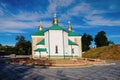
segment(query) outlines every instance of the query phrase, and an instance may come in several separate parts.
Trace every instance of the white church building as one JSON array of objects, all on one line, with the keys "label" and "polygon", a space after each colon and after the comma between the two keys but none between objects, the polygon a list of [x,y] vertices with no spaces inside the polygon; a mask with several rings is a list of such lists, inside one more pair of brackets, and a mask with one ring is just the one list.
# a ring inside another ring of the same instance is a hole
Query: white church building
[{"label": "white church building", "polygon": [[81,36],[73,31],[72,30],[72,26],[70,25],[70,21],[68,25],[68,30],[63,29],[62,27],[58,25],[58,19],[56,18],[56,14],[53,19],[53,23],[51,27],[50,26],[47,30],[43,30],[43,28],[41,24],[39,27],[39,31],[33,34],[32,37],[32,57],[35,58],[47,57],[48,58],[78,58],[82,57],[82,53],[81,40]]}]

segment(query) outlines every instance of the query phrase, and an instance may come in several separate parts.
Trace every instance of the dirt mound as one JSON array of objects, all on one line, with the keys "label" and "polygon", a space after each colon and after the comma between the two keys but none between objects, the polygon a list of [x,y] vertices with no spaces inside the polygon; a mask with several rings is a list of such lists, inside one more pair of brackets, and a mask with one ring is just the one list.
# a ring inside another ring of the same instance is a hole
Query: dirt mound
[{"label": "dirt mound", "polygon": [[88,58],[95,58],[106,59],[119,60],[120,60],[120,45],[114,45],[110,46],[106,46],[97,48],[91,49],[83,54],[83,57]]}]

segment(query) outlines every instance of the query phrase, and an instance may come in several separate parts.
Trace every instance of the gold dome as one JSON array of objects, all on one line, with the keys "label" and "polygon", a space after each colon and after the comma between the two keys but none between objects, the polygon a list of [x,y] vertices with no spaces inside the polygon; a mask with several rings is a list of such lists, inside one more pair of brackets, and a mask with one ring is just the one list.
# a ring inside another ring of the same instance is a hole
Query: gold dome
[{"label": "gold dome", "polygon": [[40,32],[41,31],[43,30],[43,26],[41,24],[39,27]]},{"label": "gold dome", "polygon": [[68,25],[68,31],[72,31],[72,26]]},{"label": "gold dome", "polygon": [[55,17],[53,20],[53,24],[58,24],[58,19]]},{"label": "gold dome", "polygon": [[68,31],[72,31],[72,26],[70,25],[70,21],[68,21]]},{"label": "gold dome", "polygon": [[54,14],[53,24],[58,24],[58,19],[56,18],[56,14]]}]

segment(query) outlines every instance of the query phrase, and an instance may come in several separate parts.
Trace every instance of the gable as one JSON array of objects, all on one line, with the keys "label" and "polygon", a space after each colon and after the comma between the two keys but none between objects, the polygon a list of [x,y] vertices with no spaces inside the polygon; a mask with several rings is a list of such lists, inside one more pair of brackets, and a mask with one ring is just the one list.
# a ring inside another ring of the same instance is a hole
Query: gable
[{"label": "gable", "polygon": [[36,44],[38,45],[45,45],[45,39],[41,40],[41,41]]},{"label": "gable", "polygon": [[77,45],[77,44],[69,39],[68,40],[68,44],[71,45]]}]

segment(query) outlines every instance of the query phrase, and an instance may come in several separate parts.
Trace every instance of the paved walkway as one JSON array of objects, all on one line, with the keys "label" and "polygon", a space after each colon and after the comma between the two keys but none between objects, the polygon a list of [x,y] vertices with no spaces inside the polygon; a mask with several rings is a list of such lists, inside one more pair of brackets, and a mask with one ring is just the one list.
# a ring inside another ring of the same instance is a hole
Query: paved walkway
[{"label": "paved walkway", "polygon": [[116,62],[118,63],[116,65],[96,66],[86,67],[70,68],[49,68],[45,67],[47,68],[41,67],[33,67],[21,65],[13,64],[8,64],[0,63],[0,80],[120,80],[120,62]]}]

